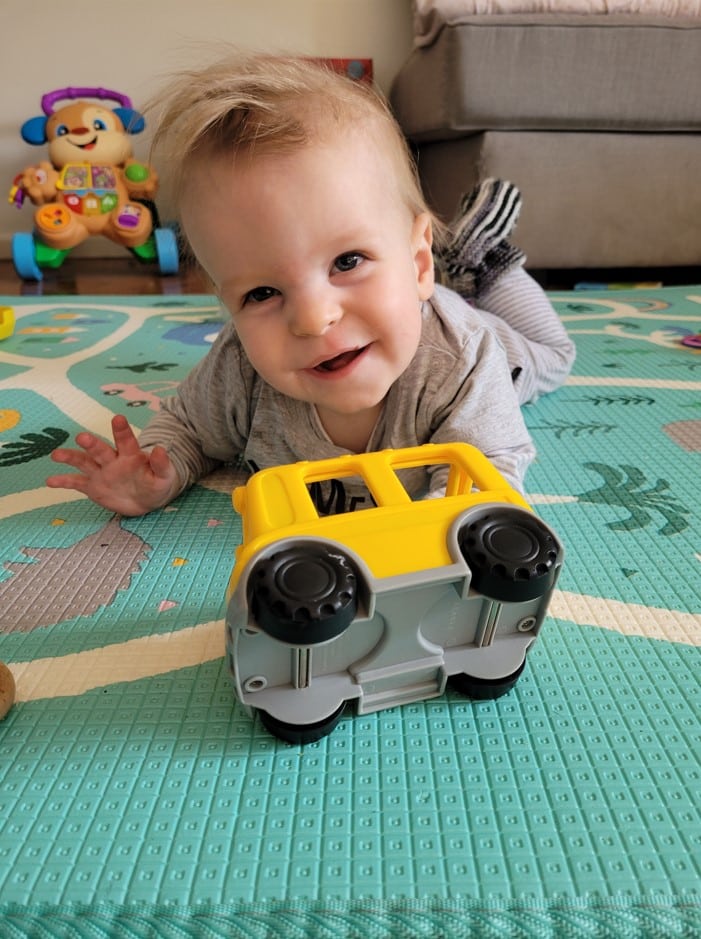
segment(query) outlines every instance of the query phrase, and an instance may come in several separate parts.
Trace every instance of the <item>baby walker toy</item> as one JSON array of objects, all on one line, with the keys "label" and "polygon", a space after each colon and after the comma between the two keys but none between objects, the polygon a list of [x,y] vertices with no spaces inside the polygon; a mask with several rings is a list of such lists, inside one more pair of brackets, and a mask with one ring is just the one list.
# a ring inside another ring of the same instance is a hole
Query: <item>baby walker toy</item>
[{"label": "baby walker toy", "polygon": [[[58,268],[72,248],[94,235],[102,235],[130,250],[141,261],[158,263],[161,274],[172,274],[178,271],[179,260],[176,236],[170,228],[158,227],[152,199],[158,187],[158,175],[152,167],[133,158],[129,135],[142,132],[146,124],[143,116],[133,109],[129,97],[118,92],[94,87],[70,87],[48,92],[41,99],[42,115],[31,118],[22,125],[21,136],[30,145],[48,144],[49,160],[27,167],[16,176],[8,199],[20,209],[26,197],[37,207],[34,216],[34,233],[15,233],[12,243],[13,262],[19,277],[28,280],[42,280],[42,268]],[[102,105],[102,101],[116,102],[118,106],[111,109]]]}]

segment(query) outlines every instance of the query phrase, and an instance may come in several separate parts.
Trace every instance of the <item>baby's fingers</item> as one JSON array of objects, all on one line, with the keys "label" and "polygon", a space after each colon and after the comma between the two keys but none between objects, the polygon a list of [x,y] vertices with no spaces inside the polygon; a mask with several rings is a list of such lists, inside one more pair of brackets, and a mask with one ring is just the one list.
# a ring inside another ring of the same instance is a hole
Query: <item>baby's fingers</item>
[{"label": "baby's fingers", "polygon": [[58,488],[75,490],[87,494],[88,482],[87,477],[82,475],[59,475],[49,476],[45,482],[48,488]]},{"label": "baby's fingers", "polygon": [[57,448],[50,455],[52,460],[57,463],[65,464],[81,471],[85,471],[92,462],[84,451],[64,448]]},{"label": "baby's fingers", "polygon": [[[82,456],[87,457],[87,462],[84,458],[80,463],[70,459],[62,461],[85,471],[90,463],[99,468],[114,461],[118,454],[113,447],[100,438],[86,432],[81,432],[76,437],[76,442],[84,452]],[[63,451],[70,453],[81,453],[78,451]]]},{"label": "baby's fingers", "polygon": [[136,436],[133,431],[126,418],[122,415],[115,415],[112,420],[112,432],[116,449],[118,455],[132,456],[140,452],[140,448]]}]

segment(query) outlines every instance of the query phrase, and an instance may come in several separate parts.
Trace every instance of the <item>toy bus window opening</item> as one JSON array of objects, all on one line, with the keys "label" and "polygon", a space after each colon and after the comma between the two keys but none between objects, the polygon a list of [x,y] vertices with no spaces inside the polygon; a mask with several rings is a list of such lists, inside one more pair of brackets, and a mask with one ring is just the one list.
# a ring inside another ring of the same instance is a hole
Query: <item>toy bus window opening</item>
[{"label": "toy bus window opening", "polygon": [[338,474],[332,478],[325,477],[320,479],[307,480],[305,484],[309,496],[319,516],[336,515],[376,507],[377,503],[365,478],[357,474]]},{"label": "toy bus window opening", "polygon": [[386,505],[392,505],[422,501],[428,495],[430,480],[429,467],[437,469],[449,468],[445,496],[464,494],[471,491],[474,481],[458,463],[430,462],[423,460],[394,464],[390,467],[369,469],[363,474],[355,472],[337,473],[332,477],[310,477],[305,482],[307,492],[319,516],[334,515]]}]

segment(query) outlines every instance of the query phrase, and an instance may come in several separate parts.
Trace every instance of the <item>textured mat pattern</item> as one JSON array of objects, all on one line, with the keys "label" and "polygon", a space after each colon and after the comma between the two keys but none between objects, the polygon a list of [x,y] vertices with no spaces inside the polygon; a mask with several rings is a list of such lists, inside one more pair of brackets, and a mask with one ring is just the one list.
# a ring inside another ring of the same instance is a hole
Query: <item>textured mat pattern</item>
[{"label": "textured mat pattern", "polygon": [[347,714],[331,736],[304,749],[277,742],[234,701],[223,661],[223,598],[241,528],[229,501],[236,472],[222,471],[163,511],[142,519],[115,519],[84,500],[43,487],[51,449],[84,428],[105,434],[111,414],[122,411],[138,427],[204,351],[221,322],[212,298],[0,300],[16,308],[16,334],[0,343],[0,656],[16,674],[18,702],[0,727],[0,933],[4,936],[201,935],[246,937],[693,936],[701,934],[701,750],[699,645],[701,641],[701,353],[680,344],[683,334],[701,332],[701,287],[552,295],[580,351],[568,386],[525,410],[540,455],[528,478],[529,499],[567,544],[567,560],[547,621],[517,688],[497,702],[471,703],[457,694],[364,717]]}]

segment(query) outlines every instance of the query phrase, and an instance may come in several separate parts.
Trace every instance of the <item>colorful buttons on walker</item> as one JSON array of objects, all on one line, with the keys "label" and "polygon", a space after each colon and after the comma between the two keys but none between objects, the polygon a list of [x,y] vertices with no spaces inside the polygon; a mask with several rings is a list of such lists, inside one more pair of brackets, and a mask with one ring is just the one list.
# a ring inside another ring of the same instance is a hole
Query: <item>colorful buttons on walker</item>
[{"label": "colorful buttons on walker", "polygon": [[133,163],[126,166],[125,173],[126,178],[132,182],[144,182],[150,177],[149,169],[145,165],[138,163]]},{"label": "colorful buttons on walker", "polygon": [[68,229],[72,221],[72,216],[70,211],[63,205],[53,203],[39,208],[35,216],[35,221],[38,228],[44,231],[51,233]]},{"label": "colorful buttons on walker", "polygon": [[131,230],[137,229],[141,223],[142,211],[141,207],[133,203],[126,203],[121,208],[117,218],[117,226],[124,229]]}]

